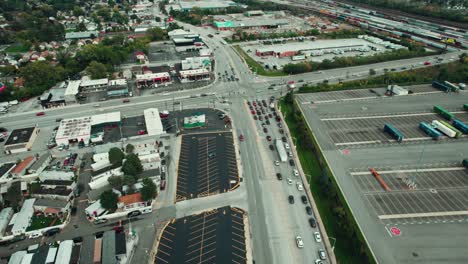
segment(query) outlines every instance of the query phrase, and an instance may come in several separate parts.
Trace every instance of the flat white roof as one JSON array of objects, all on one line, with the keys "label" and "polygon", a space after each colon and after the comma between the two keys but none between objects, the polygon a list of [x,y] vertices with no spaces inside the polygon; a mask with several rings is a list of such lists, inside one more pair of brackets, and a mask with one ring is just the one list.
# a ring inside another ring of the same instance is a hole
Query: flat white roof
[{"label": "flat white roof", "polygon": [[66,119],[61,121],[59,127],[57,131],[56,138],[57,140],[62,139],[78,139],[86,137],[89,137],[91,129],[91,117],[79,117],[81,118]]},{"label": "flat white roof", "polygon": [[33,253],[29,253],[25,255],[24,255],[21,261],[21,264],[28,264],[32,263],[32,259],[34,255]]},{"label": "flat white roof", "polygon": [[267,52],[271,52],[280,53],[291,51],[319,50],[324,49],[337,49],[352,46],[366,46],[371,43],[361,39],[355,38],[352,39],[323,40],[308,41],[283,44],[263,46],[257,49],[257,52],[263,53]]},{"label": "flat white roof", "polygon": [[70,95],[74,95],[78,94],[79,90],[79,85],[80,87],[81,80],[75,80],[73,81],[69,81],[65,91],[65,96]]},{"label": "flat white roof", "polygon": [[72,251],[73,245],[73,241],[71,240],[64,240],[66,241],[62,241],[59,246],[56,260],[55,264],[69,264],[70,262]]},{"label": "flat white roof", "polygon": [[8,208],[4,208],[0,213],[0,237],[4,236],[3,235],[3,232],[6,228],[8,225],[10,218],[13,214],[13,208],[9,207]]},{"label": "flat white roof", "polygon": [[39,176],[40,181],[51,180],[72,180],[73,176],[74,178],[74,173],[69,171],[53,171],[45,170],[41,172]]},{"label": "flat white roof", "polygon": [[30,198],[32,199],[26,199],[23,204],[20,211],[18,213],[11,231],[15,234],[17,232],[25,232],[26,229],[29,225],[30,218],[31,218],[34,212],[33,206],[36,199],[34,198]]},{"label": "flat white roof", "polygon": [[113,80],[110,80],[108,83],[109,86],[122,86],[127,85],[127,80],[125,79],[117,79]]},{"label": "flat white roof", "polygon": [[181,76],[191,75],[208,74],[210,71],[207,69],[203,68],[201,69],[187,70],[181,71],[179,72]]},{"label": "flat white roof", "polygon": [[49,247],[49,248],[46,260],[45,262],[46,264],[53,263],[55,262],[55,258],[57,253],[58,248],[54,247]]},{"label": "flat white roof", "polygon": [[101,153],[97,153],[93,155],[93,160],[96,162],[105,160],[103,161],[109,161],[109,153],[107,152],[103,152]]},{"label": "flat white roof", "polygon": [[97,201],[93,203],[86,208],[85,207],[85,211],[88,215],[92,215],[94,213],[92,212],[97,212],[105,209],[101,206],[100,200],[97,200]]},{"label": "flat white roof", "polygon": [[194,7],[198,7],[202,9],[219,8],[225,8],[231,6],[238,6],[235,2],[227,0],[212,1],[210,0],[203,0],[199,1],[179,1],[179,4],[182,9],[191,9]]},{"label": "flat white roof", "polygon": [[158,109],[156,108],[150,108],[144,110],[144,114],[147,131],[149,136],[159,135],[164,133],[164,131],[162,123],[160,118]]},{"label": "flat white roof", "polygon": [[90,80],[82,79],[80,86],[82,87],[93,86],[100,85],[98,86],[104,85],[108,85],[109,81],[108,78],[102,78],[104,79],[100,79]]},{"label": "flat white roof", "polygon": [[26,251],[16,251],[16,252],[12,254],[8,263],[9,264],[21,264],[21,262],[23,258],[27,253]]},{"label": "flat white roof", "polygon": [[121,113],[119,112],[110,112],[112,113],[107,113],[95,115],[94,114],[91,118],[91,126],[97,125],[105,123],[116,123],[121,121]]},{"label": "flat white roof", "polygon": [[182,29],[174,29],[176,30],[169,31],[168,34],[169,37],[173,36],[182,35],[191,34],[191,32],[186,31]]},{"label": "flat white roof", "polygon": [[160,78],[170,78],[170,76],[168,72],[158,72],[160,73],[155,73],[137,74],[136,77],[136,81],[148,80]]}]

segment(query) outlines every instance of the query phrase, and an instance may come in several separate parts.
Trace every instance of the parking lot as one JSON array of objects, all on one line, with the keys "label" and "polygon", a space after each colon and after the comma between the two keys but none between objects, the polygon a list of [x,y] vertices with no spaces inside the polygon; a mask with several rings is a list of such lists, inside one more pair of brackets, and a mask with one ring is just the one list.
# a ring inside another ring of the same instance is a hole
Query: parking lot
[{"label": "parking lot", "polygon": [[[428,135],[419,128],[419,122],[425,122],[430,123],[434,120],[438,120],[442,119],[440,115],[433,113],[427,112],[425,113],[393,115],[371,116],[332,118],[326,118],[322,120],[330,136],[337,146],[344,146],[348,147],[357,143],[387,143],[396,141],[387,133],[383,133],[383,128],[386,123],[390,123],[402,132],[405,137],[404,141],[425,140],[432,140]],[[464,122],[468,122],[468,114],[464,112],[454,112],[455,118]],[[467,140],[462,138],[455,139],[445,138],[443,140]]]},{"label": "parking lot", "polygon": [[161,236],[159,241],[155,263],[246,263],[246,252],[244,222],[244,212],[238,208],[224,207],[208,211],[176,220],[166,226]]},{"label": "parking lot", "polygon": [[[462,110],[462,105],[468,100],[468,95],[465,91],[457,94],[435,93],[428,92],[417,96],[376,97],[363,100],[340,100],[316,104],[310,103],[317,94],[299,94],[297,102],[338,184],[378,261],[384,263],[405,263],[414,262],[416,257],[407,251],[417,252],[418,259],[428,263],[436,261],[437,255],[432,252],[445,252],[447,243],[457,234],[464,231],[468,222],[468,207],[466,201],[468,194],[468,181],[466,168],[461,165],[462,160],[468,157],[468,136],[463,134],[461,138],[449,139],[445,137],[437,141],[432,140],[417,127],[422,120],[427,122],[444,119],[433,112],[433,105],[439,105],[451,112],[461,121],[468,122],[468,112]],[[390,123],[402,132],[407,140],[397,144],[390,136],[383,132],[384,123]],[[465,249],[454,246],[451,252],[443,262],[464,263]],[[388,189],[371,173],[369,168],[374,168]]]},{"label": "parking lot", "polygon": [[183,135],[178,170],[176,201],[177,201],[216,194],[226,192],[239,185],[239,177],[232,135],[229,131],[221,133],[211,133]]},{"label": "parking lot", "polygon": [[122,121],[122,130],[121,128],[122,133],[122,137],[127,138],[131,137],[138,136],[140,131],[142,132],[147,130],[146,129],[145,120],[143,115],[139,116],[138,116],[123,118]]}]

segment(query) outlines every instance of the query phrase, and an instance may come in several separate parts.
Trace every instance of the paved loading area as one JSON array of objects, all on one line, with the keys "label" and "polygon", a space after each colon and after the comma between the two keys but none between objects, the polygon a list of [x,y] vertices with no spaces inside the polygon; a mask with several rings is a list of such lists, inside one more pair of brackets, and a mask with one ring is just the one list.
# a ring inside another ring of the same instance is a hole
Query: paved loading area
[{"label": "paved loading area", "polygon": [[[315,94],[297,94],[296,100],[304,115],[309,127],[313,133],[328,164],[372,250],[380,263],[464,263],[468,261],[465,246],[468,242],[465,231],[468,225],[468,170],[462,167],[461,161],[468,156],[468,141],[466,135],[457,139],[444,138],[438,141],[425,139],[426,135],[419,131],[418,122],[443,118],[432,112],[433,105],[438,105],[455,114],[457,119],[468,122],[468,112],[462,111],[462,105],[468,101],[468,93],[462,91],[458,94],[432,93],[393,97],[379,97],[362,100],[353,100],[314,104],[310,103]],[[385,122],[393,123],[408,139],[421,139],[397,143],[382,131]],[[370,172],[370,168],[374,168],[382,180],[383,184]],[[378,141],[371,144],[367,141]],[[350,142],[354,144],[341,145]]]},{"label": "paved loading area", "polygon": [[181,151],[178,168],[177,188],[176,197],[177,201],[211,195],[225,192],[238,186],[239,182],[239,177],[233,141],[232,132],[223,132],[221,133],[210,133],[183,135],[182,142]]},{"label": "paved loading area", "polygon": [[174,264],[183,263],[246,263],[246,252],[244,222],[244,212],[238,208],[224,207],[186,217],[176,220],[166,226],[161,236],[159,241],[155,263],[170,263]]}]

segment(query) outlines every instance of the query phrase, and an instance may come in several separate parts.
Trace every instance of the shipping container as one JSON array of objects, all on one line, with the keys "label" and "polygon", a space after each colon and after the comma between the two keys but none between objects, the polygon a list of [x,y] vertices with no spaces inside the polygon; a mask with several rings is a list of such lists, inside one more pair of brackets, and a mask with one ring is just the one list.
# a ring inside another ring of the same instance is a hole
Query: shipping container
[{"label": "shipping container", "polygon": [[453,114],[449,112],[441,107],[437,105],[436,104],[433,108],[434,112],[435,112],[440,115],[446,119],[450,121],[451,120],[453,119]]},{"label": "shipping container", "polygon": [[462,133],[467,134],[468,134],[468,125],[464,124],[462,121],[458,120],[454,119],[456,120],[453,120],[453,123],[452,123],[454,127],[461,131]]},{"label": "shipping container", "polygon": [[451,138],[454,138],[456,135],[455,131],[452,130],[444,125],[438,121],[437,120],[433,120],[432,122],[432,126],[444,134]]},{"label": "shipping container", "polygon": [[447,122],[442,120],[438,120],[439,122],[451,130],[455,132],[455,136],[456,138],[460,137],[463,133],[459,130]]},{"label": "shipping container", "polygon": [[442,136],[443,135],[427,123],[425,122],[420,122],[419,127],[427,134],[435,140],[437,140],[441,138]]},{"label": "shipping container", "polygon": [[390,134],[393,138],[399,142],[401,142],[402,141],[404,137],[402,133],[396,128],[392,125],[387,123],[387,124],[384,125],[384,132],[386,132]]}]

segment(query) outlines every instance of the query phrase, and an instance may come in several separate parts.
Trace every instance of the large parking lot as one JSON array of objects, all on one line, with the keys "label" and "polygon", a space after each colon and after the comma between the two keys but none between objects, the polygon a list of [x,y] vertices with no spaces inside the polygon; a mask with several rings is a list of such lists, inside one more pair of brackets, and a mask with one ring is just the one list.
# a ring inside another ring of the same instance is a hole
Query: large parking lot
[{"label": "large parking lot", "polygon": [[178,219],[174,221],[165,227],[159,241],[155,263],[240,263],[247,263],[246,256],[244,221],[245,216],[243,211],[237,208],[225,207]]},{"label": "large parking lot", "polygon": [[[468,157],[468,144],[467,135],[451,139],[444,137],[437,141],[432,140],[417,127],[420,121],[430,122],[443,119],[432,111],[433,105],[439,105],[454,114],[455,118],[468,123],[468,112],[462,110],[462,106],[468,99],[468,93],[451,94],[439,93],[422,86],[416,88],[422,94],[392,97],[378,96],[368,98],[364,90],[352,91],[330,92],[327,99],[324,94],[298,94],[296,99],[319,145],[326,160],[370,246],[380,263],[407,263],[419,260],[428,263],[464,263],[466,259],[466,251],[456,245],[468,243],[468,238],[455,239],[453,234],[462,233],[468,224],[468,177],[467,170],[461,164],[462,160]],[[385,123],[391,123],[406,136],[402,143],[398,143],[382,130]],[[382,184],[371,172],[369,168],[374,168],[383,182]],[[443,254],[444,261],[437,260],[436,251]],[[450,243],[450,253],[446,253]]]},{"label": "large parking lot", "polygon": [[177,200],[182,200],[211,195],[228,191],[233,188],[238,186],[239,182],[239,177],[236,159],[236,154],[234,149],[232,133],[227,132],[221,133],[210,133],[183,135],[182,142],[181,151],[178,168],[177,189]]}]

